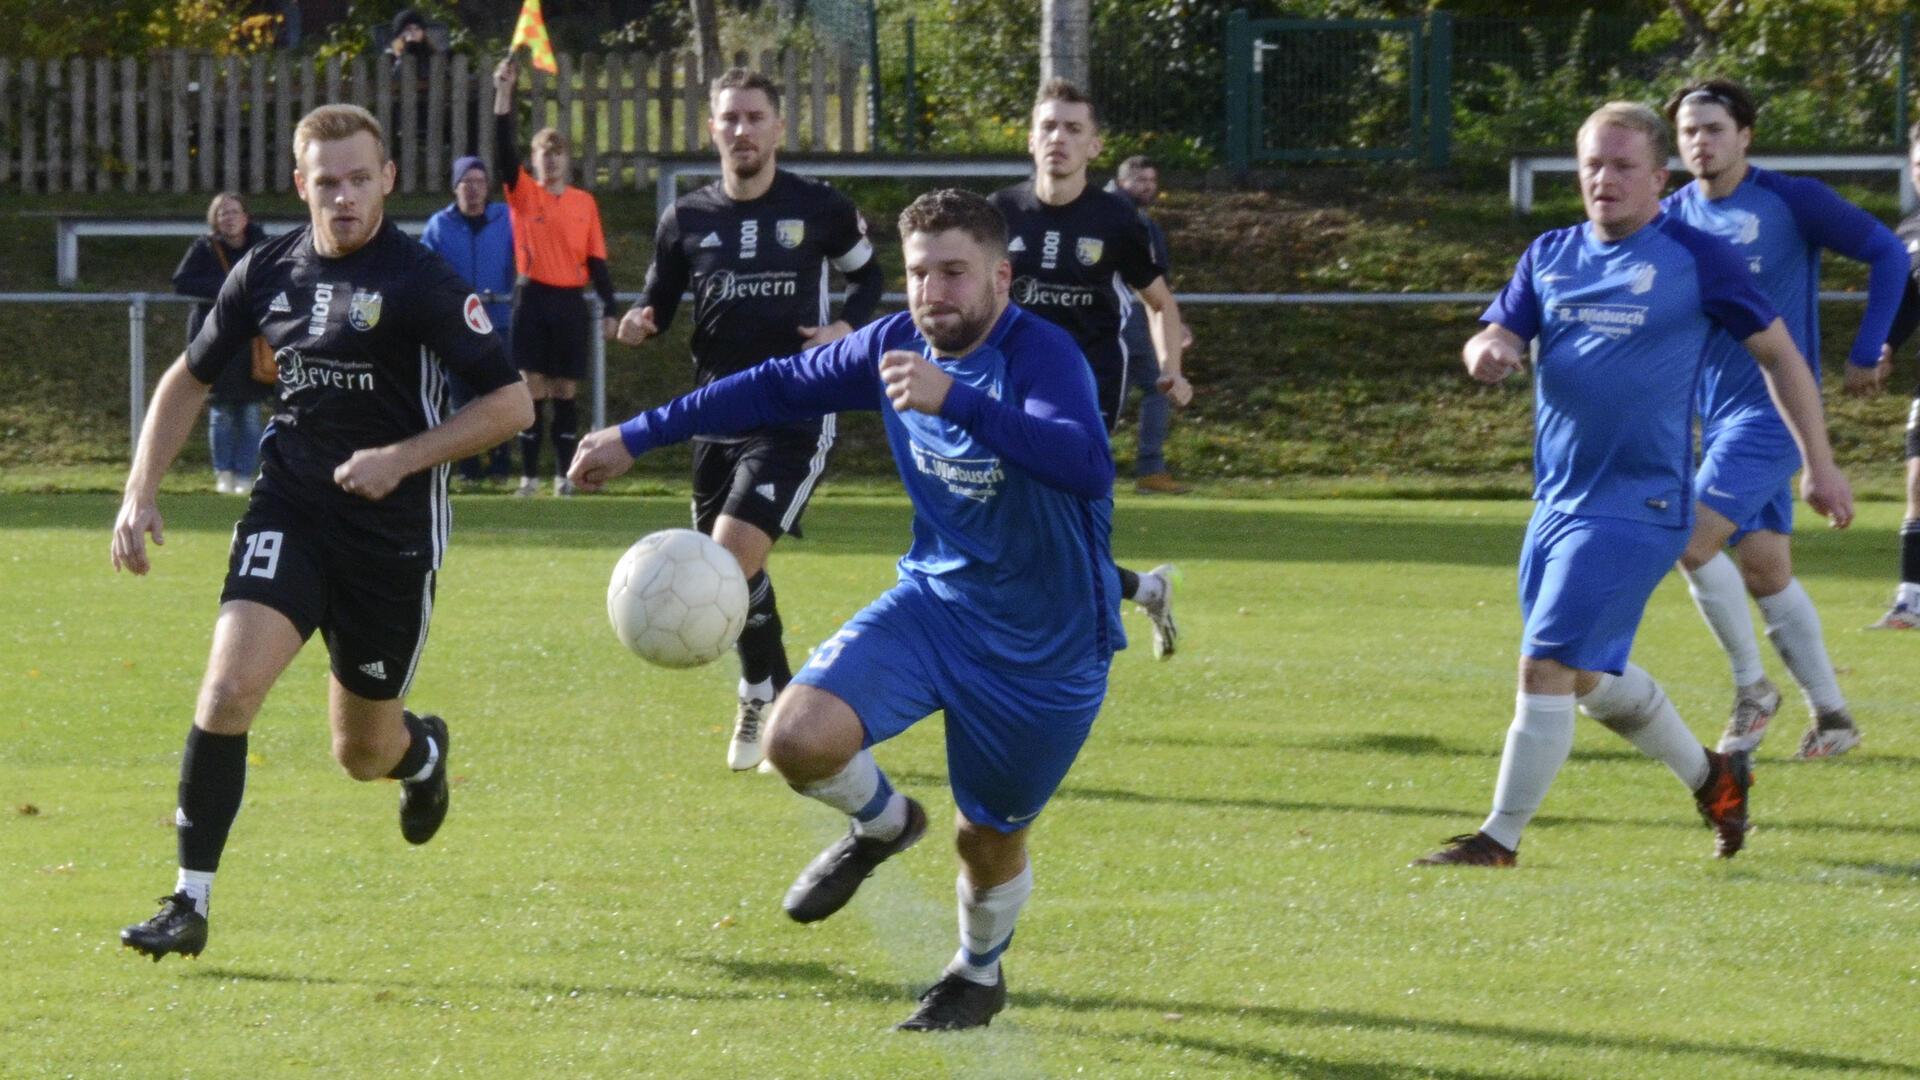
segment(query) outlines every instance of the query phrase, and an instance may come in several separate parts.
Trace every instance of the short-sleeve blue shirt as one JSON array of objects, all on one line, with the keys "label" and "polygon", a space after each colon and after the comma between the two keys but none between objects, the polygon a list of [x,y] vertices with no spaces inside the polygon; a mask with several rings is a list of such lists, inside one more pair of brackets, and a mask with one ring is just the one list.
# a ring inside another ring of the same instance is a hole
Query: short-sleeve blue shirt
[{"label": "short-sleeve blue shirt", "polygon": [[1622,518],[1672,527],[1691,525],[1691,425],[1695,390],[1709,337],[1719,327],[1740,341],[1770,325],[1777,315],[1729,244],[1663,213],[1622,241],[1606,243],[1588,223],[1544,233],[1527,248],[1511,280],[1481,317],[1482,321],[1502,326],[1524,339],[1540,339],[1536,377],[1535,500],[1561,513]]}]

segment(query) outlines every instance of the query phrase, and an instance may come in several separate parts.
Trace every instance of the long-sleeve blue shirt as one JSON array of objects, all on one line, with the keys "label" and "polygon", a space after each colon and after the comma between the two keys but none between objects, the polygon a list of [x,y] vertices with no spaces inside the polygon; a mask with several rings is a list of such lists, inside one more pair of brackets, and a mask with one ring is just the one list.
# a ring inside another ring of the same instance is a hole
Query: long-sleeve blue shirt
[{"label": "long-sleeve blue shirt", "polygon": [[[1664,207],[1678,218],[1732,244],[1780,315],[1818,380],[1820,372],[1819,286],[1821,250],[1827,249],[1870,265],[1868,303],[1848,356],[1851,363],[1869,368],[1877,363],[1905,289],[1909,264],[1905,248],[1889,228],[1818,181],[1749,166],[1747,175],[1733,193],[1721,199],[1706,199],[1701,183],[1693,182],[1664,199]],[[1749,421],[1776,428],[1785,439],[1785,428],[1773,406],[1760,371],[1739,341],[1723,333],[1714,335],[1701,379],[1699,412],[1708,428]]]},{"label": "long-sleeve blue shirt", "polygon": [[[724,434],[841,411],[878,411],[914,510],[912,546],[899,562],[899,571],[944,600],[958,616],[951,626],[971,652],[1030,674],[1074,671],[1106,660],[1126,643],[1118,616],[1118,579],[1110,556],[1113,462],[1096,403],[1091,369],[1068,334],[1049,322],[1010,304],[980,347],[960,358],[935,357],[905,312],[878,321],[828,345],[758,365],[631,418],[620,426],[623,443],[634,455],[701,435]],[[879,359],[893,349],[925,355],[955,379],[939,415],[894,412],[879,376]]]}]

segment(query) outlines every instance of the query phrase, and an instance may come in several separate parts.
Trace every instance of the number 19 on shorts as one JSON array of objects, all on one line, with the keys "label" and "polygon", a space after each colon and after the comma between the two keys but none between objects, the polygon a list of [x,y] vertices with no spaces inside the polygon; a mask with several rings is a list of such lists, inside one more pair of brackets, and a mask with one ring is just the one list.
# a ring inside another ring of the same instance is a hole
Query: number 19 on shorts
[{"label": "number 19 on shorts", "polygon": [[283,538],[283,533],[279,531],[263,531],[247,536],[245,543],[245,550],[240,561],[239,572],[241,576],[251,576],[270,580],[274,578]]}]

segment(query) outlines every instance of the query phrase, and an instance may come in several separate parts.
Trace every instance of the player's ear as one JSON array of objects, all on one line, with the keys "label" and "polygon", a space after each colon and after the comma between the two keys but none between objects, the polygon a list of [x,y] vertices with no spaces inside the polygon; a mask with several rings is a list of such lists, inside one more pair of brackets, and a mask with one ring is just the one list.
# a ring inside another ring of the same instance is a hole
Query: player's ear
[{"label": "player's ear", "polygon": [[383,163],[382,170],[382,176],[383,196],[391,195],[396,183],[397,171],[394,161],[390,158]]},{"label": "player's ear", "polygon": [[293,181],[296,192],[299,198],[304,202],[307,196],[305,176],[302,169],[297,164],[293,171]]},{"label": "player's ear", "polygon": [[1098,128],[1096,127],[1093,132],[1090,143],[1089,162],[1098,160],[1103,150],[1104,144]]},{"label": "player's ear", "polygon": [[1010,296],[1010,288],[1013,272],[1009,259],[1003,254],[999,258],[994,268],[993,275],[993,285],[996,298],[1005,299]]}]

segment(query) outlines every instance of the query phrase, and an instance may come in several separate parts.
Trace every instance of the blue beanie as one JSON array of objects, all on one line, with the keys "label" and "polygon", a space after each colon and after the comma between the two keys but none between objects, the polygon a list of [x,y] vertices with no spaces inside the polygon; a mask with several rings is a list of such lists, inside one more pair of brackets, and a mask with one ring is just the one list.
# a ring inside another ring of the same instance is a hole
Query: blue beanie
[{"label": "blue beanie", "polygon": [[477,156],[463,156],[454,161],[452,168],[451,183],[456,186],[469,170],[477,168],[490,177],[490,173],[483,159]]}]

